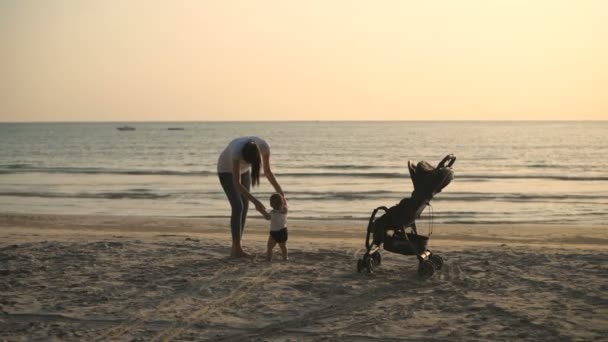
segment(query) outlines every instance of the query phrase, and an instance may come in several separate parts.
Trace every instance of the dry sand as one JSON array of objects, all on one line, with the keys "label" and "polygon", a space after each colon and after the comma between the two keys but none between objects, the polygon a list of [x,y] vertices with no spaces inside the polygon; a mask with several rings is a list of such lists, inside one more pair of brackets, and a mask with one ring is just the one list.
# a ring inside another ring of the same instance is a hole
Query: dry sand
[{"label": "dry sand", "polygon": [[263,256],[267,234],[267,222],[251,218],[243,240],[246,250],[260,255],[252,260],[229,259],[229,234],[226,219],[137,218],[100,216],[0,215],[0,340],[13,341],[192,341],[365,341],[418,340],[481,341],[514,340],[531,341],[608,340],[608,226],[589,227],[566,225],[435,225],[429,248],[444,257],[445,267],[428,280],[418,279],[416,257],[383,252],[383,265],[372,274],[356,273],[356,260],[362,253],[366,221],[290,221],[290,261],[265,262]]}]

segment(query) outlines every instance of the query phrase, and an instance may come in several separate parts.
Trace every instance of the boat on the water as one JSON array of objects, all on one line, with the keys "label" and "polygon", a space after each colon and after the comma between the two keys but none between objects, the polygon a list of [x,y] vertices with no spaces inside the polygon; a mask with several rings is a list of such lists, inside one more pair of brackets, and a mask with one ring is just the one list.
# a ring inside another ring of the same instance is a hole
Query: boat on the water
[{"label": "boat on the water", "polygon": [[134,131],[135,129],[134,127],[130,126],[121,126],[116,128],[120,131]]},{"label": "boat on the water", "polygon": [[182,131],[185,129],[181,127],[170,127],[166,129],[169,129],[167,130],[176,131]]}]

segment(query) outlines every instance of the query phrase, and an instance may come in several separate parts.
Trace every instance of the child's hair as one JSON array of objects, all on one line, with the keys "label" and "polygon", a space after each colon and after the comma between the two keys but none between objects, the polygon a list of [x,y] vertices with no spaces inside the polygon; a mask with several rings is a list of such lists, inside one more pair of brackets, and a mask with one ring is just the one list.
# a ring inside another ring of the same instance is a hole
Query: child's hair
[{"label": "child's hair", "polygon": [[281,209],[283,204],[282,199],[280,194],[276,193],[270,196],[270,204],[272,208],[276,210],[280,210]]},{"label": "child's hair", "polygon": [[252,140],[246,143],[242,150],[243,159],[251,164],[252,173],[251,174],[252,186],[256,187],[255,186],[259,184],[261,159],[259,149],[256,143]]}]

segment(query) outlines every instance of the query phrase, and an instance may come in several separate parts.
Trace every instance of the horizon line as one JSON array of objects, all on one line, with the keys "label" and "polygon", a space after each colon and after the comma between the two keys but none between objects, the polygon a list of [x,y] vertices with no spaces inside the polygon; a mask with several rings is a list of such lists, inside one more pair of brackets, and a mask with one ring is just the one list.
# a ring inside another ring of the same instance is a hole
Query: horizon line
[{"label": "horizon line", "polygon": [[0,124],[30,124],[77,123],[106,123],[110,124],[145,123],[261,123],[265,122],[274,123],[305,122],[394,122],[606,122],[608,119],[511,119],[456,119],[434,120],[417,120],[413,119],[391,120],[328,120],[314,120],[309,120],[129,120],[125,121],[105,120],[74,121],[68,120],[46,121],[0,121]]}]

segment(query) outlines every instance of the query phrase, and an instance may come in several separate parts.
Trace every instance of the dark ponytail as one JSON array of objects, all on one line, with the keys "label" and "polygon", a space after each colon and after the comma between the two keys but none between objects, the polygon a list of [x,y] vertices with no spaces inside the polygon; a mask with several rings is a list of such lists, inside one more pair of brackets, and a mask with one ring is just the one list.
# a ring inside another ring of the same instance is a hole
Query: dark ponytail
[{"label": "dark ponytail", "polygon": [[247,162],[251,164],[251,174],[252,186],[259,185],[261,158],[259,149],[256,143],[252,140],[247,142],[243,148],[242,153],[243,159]]}]

